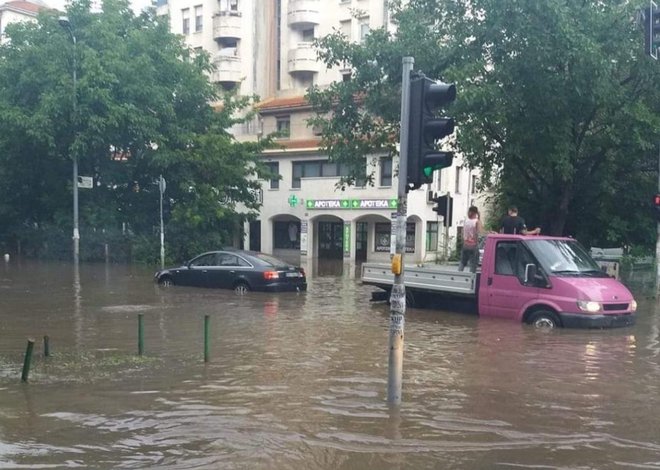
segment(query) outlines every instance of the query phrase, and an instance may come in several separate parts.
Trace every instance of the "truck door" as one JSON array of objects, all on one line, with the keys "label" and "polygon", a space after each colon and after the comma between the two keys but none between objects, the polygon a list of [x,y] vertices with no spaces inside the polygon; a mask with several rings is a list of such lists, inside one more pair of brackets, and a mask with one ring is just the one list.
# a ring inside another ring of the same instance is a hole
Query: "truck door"
[{"label": "truck door", "polygon": [[484,292],[479,293],[482,298],[480,314],[486,316],[495,316],[504,318],[517,319],[522,307],[531,300],[538,298],[539,294],[539,288],[533,285],[525,285],[525,268],[528,263],[535,263],[533,256],[519,240],[503,240],[496,242],[494,268],[488,275]]}]

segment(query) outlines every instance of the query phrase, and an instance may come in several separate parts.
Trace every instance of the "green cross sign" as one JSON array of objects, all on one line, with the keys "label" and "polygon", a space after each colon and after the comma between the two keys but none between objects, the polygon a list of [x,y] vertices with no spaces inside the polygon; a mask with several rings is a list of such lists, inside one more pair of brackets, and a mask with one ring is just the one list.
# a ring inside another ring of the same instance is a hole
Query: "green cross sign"
[{"label": "green cross sign", "polygon": [[293,194],[288,198],[288,202],[291,207],[296,207],[298,203],[298,199],[295,194]]}]

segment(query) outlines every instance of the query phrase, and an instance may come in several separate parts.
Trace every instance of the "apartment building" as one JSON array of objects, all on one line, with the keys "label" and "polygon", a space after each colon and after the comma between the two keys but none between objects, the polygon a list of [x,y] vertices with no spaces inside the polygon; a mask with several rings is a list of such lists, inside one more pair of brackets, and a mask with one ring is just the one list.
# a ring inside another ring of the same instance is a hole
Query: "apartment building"
[{"label": "apartment building", "polygon": [[[330,162],[319,146],[319,136],[306,124],[313,111],[304,96],[308,87],[314,85],[325,86],[337,80],[350,79],[350,70],[326,68],[318,59],[312,41],[338,29],[353,41],[362,41],[372,28],[391,27],[386,0],[161,0],[157,7],[159,14],[169,14],[172,32],[183,35],[190,46],[208,51],[216,68],[209,79],[225,89],[236,89],[243,94],[256,94],[261,97],[258,120],[233,129],[237,139],[252,139],[278,131],[282,148],[265,152],[264,161],[282,178],[263,182],[263,204],[259,218],[245,227],[244,247],[270,253],[302,264],[311,259],[336,259],[351,263],[367,260],[389,260],[391,245],[391,219],[396,210],[397,189],[396,161],[381,155],[373,155],[367,163],[366,171],[375,175],[375,186],[351,187],[343,191],[336,188],[339,177],[347,171],[340,164]],[[436,172],[433,183],[409,194],[406,245],[410,260],[418,263],[432,261],[445,253],[445,244],[453,250],[469,205],[476,203],[478,175],[463,166],[460,157],[456,155],[453,167]],[[433,210],[432,196],[449,192],[454,199],[452,226],[446,236],[442,222]]]},{"label": "apartment building", "polygon": [[5,29],[8,24],[25,21],[35,21],[38,13],[42,8],[46,8],[45,4],[38,2],[34,2],[19,0],[15,0],[0,4],[0,43],[6,42]]}]

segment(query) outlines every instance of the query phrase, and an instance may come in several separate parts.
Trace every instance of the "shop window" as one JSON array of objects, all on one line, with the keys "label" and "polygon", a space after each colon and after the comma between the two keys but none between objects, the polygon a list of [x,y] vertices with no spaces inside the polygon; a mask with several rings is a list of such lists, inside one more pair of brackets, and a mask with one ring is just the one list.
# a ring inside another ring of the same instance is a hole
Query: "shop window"
[{"label": "shop window", "polygon": [[[375,223],[375,236],[374,251],[379,252],[390,252],[391,223]],[[413,253],[415,250],[415,223],[406,223],[406,253]]]},{"label": "shop window", "polygon": [[300,221],[277,221],[273,223],[273,248],[278,249],[300,249]]}]

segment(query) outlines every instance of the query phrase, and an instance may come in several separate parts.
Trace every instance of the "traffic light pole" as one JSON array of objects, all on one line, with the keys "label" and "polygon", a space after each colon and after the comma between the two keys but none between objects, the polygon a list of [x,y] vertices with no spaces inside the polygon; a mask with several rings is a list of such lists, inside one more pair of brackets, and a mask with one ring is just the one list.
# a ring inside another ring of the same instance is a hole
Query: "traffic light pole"
[{"label": "traffic light pole", "polygon": [[414,61],[413,57],[402,57],[402,81],[399,170],[398,175],[398,194],[395,256],[400,262],[400,268],[395,275],[390,300],[389,352],[388,369],[388,404],[393,405],[400,405],[402,392],[402,375],[406,298],[404,279],[405,265],[404,261],[406,242],[408,151],[408,126],[410,114],[410,76],[413,69]]},{"label": "traffic light pole", "polygon": [[448,190],[447,195],[446,210],[444,219],[444,260],[446,263],[449,259],[449,232],[450,220],[447,220],[452,216],[450,207],[451,201],[451,194]]}]

